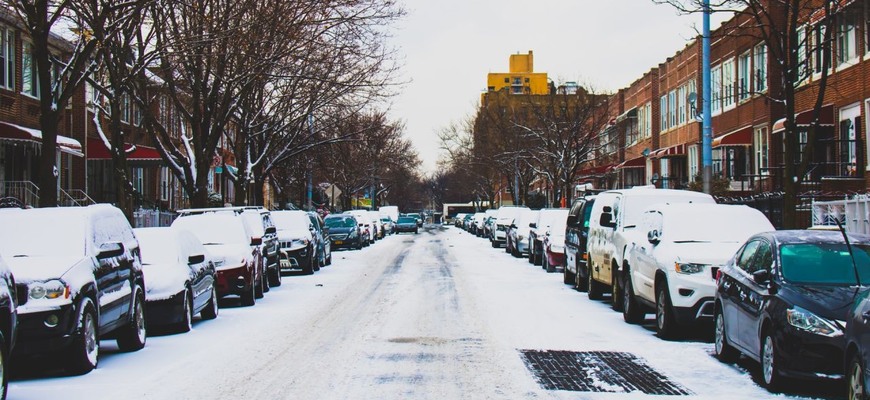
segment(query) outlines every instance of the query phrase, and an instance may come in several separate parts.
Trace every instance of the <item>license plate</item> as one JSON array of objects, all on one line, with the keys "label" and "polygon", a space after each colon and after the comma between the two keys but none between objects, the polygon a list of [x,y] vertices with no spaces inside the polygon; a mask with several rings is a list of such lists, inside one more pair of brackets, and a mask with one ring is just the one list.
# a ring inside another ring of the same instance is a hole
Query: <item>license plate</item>
[{"label": "license plate", "polygon": [[343,241],[339,240],[338,240],[334,242],[334,244],[339,245],[343,244]]}]

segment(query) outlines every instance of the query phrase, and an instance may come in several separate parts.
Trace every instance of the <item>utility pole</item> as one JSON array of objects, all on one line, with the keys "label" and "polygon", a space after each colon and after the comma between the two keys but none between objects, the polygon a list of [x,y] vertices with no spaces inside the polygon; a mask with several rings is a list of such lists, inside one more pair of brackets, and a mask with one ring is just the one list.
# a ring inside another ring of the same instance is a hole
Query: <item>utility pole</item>
[{"label": "utility pole", "polygon": [[703,114],[702,131],[702,159],[703,193],[711,194],[712,167],[712,136],[711,113],[712,106],[711,101],[711,46],[710,15],[711,13],[709,0],[703,0],[703,28],[702,51],[703,55],[702,60],[702,81],[703,89],[702,110]]},{"label": "utility pole", "polygon": [[[307,170],[307,210],[309,211],[313,210],[313,172],[311,168],[311,163],[308,163]],[[308,122],[311,139],[313,139],[314,135],[314,122],[313,115],[309,113],[308,118]]]}]

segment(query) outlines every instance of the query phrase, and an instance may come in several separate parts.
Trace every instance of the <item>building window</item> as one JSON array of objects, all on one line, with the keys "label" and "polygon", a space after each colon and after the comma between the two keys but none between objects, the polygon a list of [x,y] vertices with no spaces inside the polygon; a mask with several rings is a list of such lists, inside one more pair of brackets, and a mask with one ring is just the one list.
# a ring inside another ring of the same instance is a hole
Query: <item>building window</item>
[{"label": "building window", "polygon": [[839,171],[836,173],[841,176],[855,176],[857,173],[858,160],[857,159],[857,143],[858,131],[861,121],[859,105],[855,105],[841,109],[840,114],[839,132],[840,134],[840,144]]},{"label": "building window", "polygon": [[735,91],[734,58],[728,60],[723,64],[722,71],[722,87],[723,109],[727,109],[733,106],[735,102],[734,101]]},{"label": "building window", "polygon": [[663,95],[660,99],[660,131],[665,131],[668,129],[667,106],[668,102],[667,99],[667,95]]},{"label": "building window", "polygon": [[711,70],[711,107],[713,116],[714,115],[722,112],[722,65],[716,67]]},{"label": "building window", "polygon": [[134,190],[141,195],[143,193],[144,181],[144,168],[137,167],[135,168],[131,168],[132,182]]},{"label": "building window", "polygon": [[692,145],[687,148],[688,165],[689,173],[689,180],[692,182],[696,181],[696,178],[699,177],[699,166],[700,162],[699,157],[699,146],[695,145]]},{"label": "building window", "polygon": [[651,121],[652,117],[651,106],[651,102],[649,102],[645,104],[645,116],[644,121],[645,130],[644,137],[650,137],[651,135]]},{"label": "building window", "polygon": [[677,102],[677,110],[678,124],[683,125],[686,121],[686,114],[687,92],[687,85],[683,85],[678,89]]},{"label": "building window", "polygon": [[[811,74],[811,67],[809,58],[808,47],[809,46],[806,26],[800,26],[797,31],[798,41],[797,39],[798,47],[797,52],[798,74],[797,83],[799,84],[806,81]],[[756,56],[756,66],[758,62],[758,56]]]},{"label": "building window", "polygon": [[686,111],[686,118],[687,122],[692,122],[696,115],[697,114],[695,110],[696,108],[700,108],[701,105],[699,104],[701,100],[696,90],[696,81],[693,79],[687,83],[687,96],[694,93],[696,98],[695,103],[693,104],[687,104]]},{"label": "building window", "polygon": [[0,26],[0,86],[10,90],[14,90],[14,79],[16,71],[15,64],[15,40],[14,31],[7,27]]},{"label": "building window", "polygon": [[750,86],[750,66],[751,56],[749,50],[739,56],[738,63],[738,99],[741,101],[749,98],[751,89]]},{"label": "building window", "polygon": [[858,7],[849,7],[846,11],[840,14],[837,19],[837,53],[838,65],[854,61],[857,57],[857,25],[859,20],[859,16],[857,12]]},{"label": "building window", "polygon": [[163,201],[169,201],[169,194],[171,186],[169,167],[160,167],[160,199]]},{"label": "building window", "polygon": [[768,175],[768,154],[769,144],[768,131],[767,127],[759,127],[754,129],[753,147],[755,162],[755,169],[754,171],[755,175]]},{"label": "building window", "polygon": [[816,73],[821,73],[825,59],[829,60],[828,64],[829,69],[831,62],[830,60],[832,55],[830,43],[826,43],[826,25],[820,24],[813,28],[812,32],[813,38],[812,36],[813,72]]},{"label": "building window", "polygon": [[22,50],[22,92],[27,95],[35,98],[39,98],[39,83],[36,64],[33,58],[32,45],[28,42],[24,42]]},{"label": "building window", "polygon": [[668,95],[668,110],[669,124],[672,128],[677,126],[676,108],[677,106],[676,102],[677,94],[676,90],[671,90]]},{"label": "building window", "polygon": [[120,103],[121,111],[120,120],[124,123],[129,123],[130,119],[130,99],[128,94],[124,93],[121,97],[121,105]]}]

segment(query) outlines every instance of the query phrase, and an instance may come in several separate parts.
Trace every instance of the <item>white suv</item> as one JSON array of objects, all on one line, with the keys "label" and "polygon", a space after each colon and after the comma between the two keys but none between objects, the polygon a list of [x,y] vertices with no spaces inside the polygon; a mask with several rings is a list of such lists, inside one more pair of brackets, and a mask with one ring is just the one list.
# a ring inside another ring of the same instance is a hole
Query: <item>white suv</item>
[{"label": "white suv", "polygon": [[527,207],[507,206],[499,207],[496,217],[491,244],[494,248],[499,247],[501,244],[506,243],[506,236],[508,227],[512,224],[514,220],[519,214],[521,209],[528,209]]},{"label": "white suv", "polygon": [[764,215],[756,209],[741,205],[701,204],[658,204],[644,210],[637,231],[645,236],[640,242],[630,244],[626,260],[622,267],[624,287],[623,296],[623,316],[627,323],[638,323],[642,321],[647,310],[655,310],[657,331],[662,337],[673,337],[681,325],[687,325],[706,320],[712,320],[716,287],[715,276],[720,266],[725,264],[745,241],[754,234],[776,230]]},{"label": "white suv", "polygon": [[660,203],[716,203],[712,196],[702,193],[682,190],[660,189],[649,186],[620,190],[612,190],[603,192],[598,195],[591,211],[589,234],[587,247],[589,261],[587,265],[588,289],[587,293],[590,299],[600,299],[604,291],[609,289],[613,296],[612,306],[616,310],[621,309],[622,297],[619,271],[625,260],[626,248],[632,243],[638,243],[642,240],[646,240],[646,232],[640,233],[637,226],[645,209],[652,205]]}]

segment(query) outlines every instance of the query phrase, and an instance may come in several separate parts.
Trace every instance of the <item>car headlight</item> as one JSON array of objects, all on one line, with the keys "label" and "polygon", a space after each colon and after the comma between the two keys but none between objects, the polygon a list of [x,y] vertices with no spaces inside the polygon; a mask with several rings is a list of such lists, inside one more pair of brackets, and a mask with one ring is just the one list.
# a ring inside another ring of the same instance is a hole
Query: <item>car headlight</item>
[{"label": "car headlight", "polygon": [[828,337],[832,337],[841,336],[843,333],[835,324],[806,310],[796,306],[787,310],[786,311],[788,323],[794,327],[812,333]]},{"label": "car headlight", "polygon": [[70,293],[69,288],[62,280],[51,280],[46,282],[33,282],[28,285],[28,295],[31,300],[50,299],[64,298],[65,299],[69,298]]},{"label": "car headlight", "polygon": [[706,265],[705,264],[687,263],[681,263],[677,262],[675,265],[675,271],[679,273],[686,274],[695,274],[703,272]]},{"label": "car headlight", "polygon": [[356,230],[349,231],[348,238],[353,238],[357,237],[358,233]]}]

